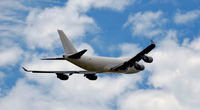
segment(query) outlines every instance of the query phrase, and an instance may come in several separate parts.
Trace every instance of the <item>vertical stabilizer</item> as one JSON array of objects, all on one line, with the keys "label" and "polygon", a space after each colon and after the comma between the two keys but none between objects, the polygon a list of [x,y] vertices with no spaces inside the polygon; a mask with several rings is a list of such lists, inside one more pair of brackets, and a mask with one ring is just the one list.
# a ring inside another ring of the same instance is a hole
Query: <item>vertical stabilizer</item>
[{"label": "vertical stabilizer", "polygon": [[58,33],[60,37],[64,50],[66,54],[72,54],[77,52],[77,51],[73,45],[69,40],[65,34],[62,30],[58,30]]}]

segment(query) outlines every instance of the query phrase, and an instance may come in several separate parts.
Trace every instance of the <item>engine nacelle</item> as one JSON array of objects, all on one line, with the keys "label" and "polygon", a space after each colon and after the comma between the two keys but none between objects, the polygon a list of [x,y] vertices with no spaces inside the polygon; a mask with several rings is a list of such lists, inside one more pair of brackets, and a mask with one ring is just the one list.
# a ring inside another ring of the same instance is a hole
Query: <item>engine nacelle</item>
[{"label": "engine nacelle", "polygon": [[153,62],[153,58],[149,56],[144,55],[142,58],[144,62],[148,63],[152,63]]},{"label": "engine nacelle", "polygon": [[56,72],[57,78],[59,78],[61,80],[68,80],[69,76],[64,74],[57,74]]},{"label": "engine nacelle", "polygon": [[135,62],[133,66],[136,67],[134,68],[140,71],[144,70],[145,69],[144,65],[139,64]]},{"label": "engine nacelle", "polygon": [[95,74],[86,74],[84,75],[87,79],[92,80],[96,80],[97,79],[97,75]]}]

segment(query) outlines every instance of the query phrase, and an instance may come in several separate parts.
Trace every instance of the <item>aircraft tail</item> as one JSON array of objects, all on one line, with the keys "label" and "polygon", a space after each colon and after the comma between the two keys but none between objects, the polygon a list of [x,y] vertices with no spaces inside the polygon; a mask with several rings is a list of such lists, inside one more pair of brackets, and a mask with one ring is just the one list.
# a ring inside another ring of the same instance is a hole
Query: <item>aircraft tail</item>
[{"label": "aircraft tail", "polygon": [[58,30],[58,33],[60,37],[62,44],[63,47],[66,54],[72,54],[77,53],[77,51],[73,45],[70,41],[62,30]]}]

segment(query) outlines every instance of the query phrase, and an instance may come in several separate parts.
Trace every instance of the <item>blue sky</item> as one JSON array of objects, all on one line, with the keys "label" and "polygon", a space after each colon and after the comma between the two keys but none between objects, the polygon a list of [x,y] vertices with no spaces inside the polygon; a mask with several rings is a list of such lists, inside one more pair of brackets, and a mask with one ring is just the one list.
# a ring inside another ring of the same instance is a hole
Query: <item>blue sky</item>
[{"label": "blue sky", "polygon": [[[199,73],[200,57],[200,1],[196,0],[182,0],[181,2],[177,0],[137,0],[103,0],[99,1],[93,0],[53,0],[55,1],[46,0],[42,1],[38,0],[2,0],[0,3],[0,81],[0,109],[5,110],[10,110],[14,108],[18,110],[33,109],[54,109],[58,110],[71,109],[97,109],[116,110],[151,109],[158,110],[162,109],[173,110],[199,110],[200,94],[199,96],[200,89],[198,85],[200,77]],[[127,75],[101,75],[97,81],[89,81],[81,75],[72,75],[68,81],[61,81],[57,79],[55,75],[31,74],[23,72],[20,66],[24,66],[31,69],[46,70],[80,70],[80,68],[63,61],[41,61],[40,58],[47,57],[60,56],[64,53],[57,33],[57,29],[61,29],[65,32],[75,45],[78,50],[84,49],[88,49],[87,55],[93,55],[113,57],[121,57],[134,56],[142,49],[149,44],[151,39],[155,41],[158,47],[149,54],[154,58],[153,64],[145,64],[146,70],[137,74]]]}]

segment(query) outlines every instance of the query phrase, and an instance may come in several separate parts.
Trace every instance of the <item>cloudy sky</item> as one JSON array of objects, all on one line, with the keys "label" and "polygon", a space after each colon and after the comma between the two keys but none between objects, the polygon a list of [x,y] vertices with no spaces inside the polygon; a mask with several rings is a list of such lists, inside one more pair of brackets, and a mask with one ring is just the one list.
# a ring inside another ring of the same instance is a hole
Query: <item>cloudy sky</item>
[{"label": "cloudy sky", "polygon": [[[68,109],[81,110],[155,110],[200,110],[200,85],[200,51],[200,0],[98,0],[17,0],[0,0],[0,110],[42,110],[46,109],[51,110],[64,110]],[[64,52],[56,30],[61,29],[65,32],[75,45],[78,50],[84,49],[88,49],[87,55],[93,55],[115,57],[133,56],[149,44],[152,38],[158,46],[150,54],[154,59],[153,64],[145,64],[146,70],[137,74],[127,75],[99,75],[98,81],[89,81],[81,75],[71,75],[68,81],[61,81],[56,78],[56,75],[42,74],[32,74],[24,72],[20,66],[24,66],[30,69],[47,70],[79,70],[81,69],[65,61],[41,61],[39,58],[61,56]]]}]

